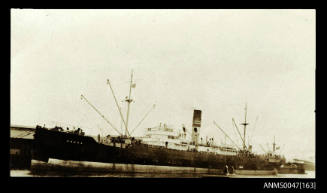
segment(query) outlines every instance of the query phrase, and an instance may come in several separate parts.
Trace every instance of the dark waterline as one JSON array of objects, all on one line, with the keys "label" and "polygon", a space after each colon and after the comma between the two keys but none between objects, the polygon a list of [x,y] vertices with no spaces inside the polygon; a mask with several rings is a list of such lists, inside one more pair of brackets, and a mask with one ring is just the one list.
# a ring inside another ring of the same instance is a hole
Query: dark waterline
[{"label": "dark waterline", "polygon": [[[169,173],[171,174],[163,173],[138,173],[116,172],[67,172],[49,171],[36,173],[29,170],[11,170],[10,173],[11,177],[98,177],[121,178],[192,178],[215,177],[227,177],[223,175],[217,175],[195,174],[175,174]],[[306,171],[306,174],[288,174],[266,175],[240,175],[226,176],[233,178],[315,178],[315,171]]]}]

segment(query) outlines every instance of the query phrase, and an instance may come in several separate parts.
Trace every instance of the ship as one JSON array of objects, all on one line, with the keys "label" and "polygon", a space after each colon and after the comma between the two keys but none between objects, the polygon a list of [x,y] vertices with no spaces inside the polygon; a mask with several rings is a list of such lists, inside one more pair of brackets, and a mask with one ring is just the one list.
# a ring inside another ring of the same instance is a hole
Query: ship
[{"label": "ship", "polygon": [[[280,165],[280,155],[279,155],[275,152],[280,149],[280,146],[277,146],[276,142],[275,141],[275,135],[274,138],[272,145],[272,149],[271,150],[267,150],[261,145],[260,144],[261,149],[266,153],[264,154],[263,154],[271,165],[275,165],[277,170],[279,174],[305,174],[306,168],[305,170],[304,163],[301,161],[292,161],[284,162]],[[285,159],[284,157],[283,155],[283,159]]]},{"label": "ship", "polygon": [[95,136],[90,136],[86,135],[82,128],[73,129],[56,126],[51,128],[43,126],[37,125],[35,131],[33,144],[32,159],[44,162],[47,162],[52,159],[95,162],[119,164],[134,164],[143,165],[166,166],[220,169],[226,173],[233,173],[234,170],[239,172],[251,170],[275,170],[285,163],[285,158],[278,155],[274,155],[274,161],[271,157],[252,152],[252,146],[245,143],[247,122],[246,117],[246,107],[245,110],[245,120],[241,124],[244,128],[244,134],[241,138],[243,142],[243,147],[238,147],[220,126],[215,121],[214,124],[235,145],[216,144],[213,137],[204,140],[200,137],[202,114],[201,109],[193,109],[192,128],[188,129],[183,125],[178,130],[164,123],[160,123],[156,126],[151,128],[145,128],[145,135],[141,137],[135,137],[129,130],[128,124],[130,104],[132,103],[131,94],[131,90],[135,87],[132,71],[129,89],[129,96],[125,98],[127,105],[127,114],[124,119],[121,109],[118,103],[109,80],[106,81],[110,87],[123,123],[126,131],[123,133],[116,128],[83,94],[80,98],[90,105],[119,135]]}]

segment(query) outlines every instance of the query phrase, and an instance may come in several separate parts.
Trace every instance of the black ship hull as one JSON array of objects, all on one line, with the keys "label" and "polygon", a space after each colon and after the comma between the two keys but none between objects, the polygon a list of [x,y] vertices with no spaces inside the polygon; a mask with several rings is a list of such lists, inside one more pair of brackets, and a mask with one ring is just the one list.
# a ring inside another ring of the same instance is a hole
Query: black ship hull
[{"label": "black ship hull", "polygon": [[93,138],[89,136],[83,136],[70,133],[49,130],[44,128],[36,128],[34,139],[33,159],[47,162],[49,158],[65,160],[90,161],[94,162],[115,163],[138,164],[149,165],[172,166],[179,166],[203,168],[211,168],[222,169],[227,165],[230,167],[239,168],[240,166],[244,169],[253,169],[257,170],[264,169],[273,169],[279,166],[277,165],[271,165],[264,159],[258,156],[252,155],[221,155],[207,152],[187,151],[175,150],[162,147],[149,145],[140,143],[130,144],[126,146],[122,144],[115,144],[115,146],[110,146],[99,143]]}]

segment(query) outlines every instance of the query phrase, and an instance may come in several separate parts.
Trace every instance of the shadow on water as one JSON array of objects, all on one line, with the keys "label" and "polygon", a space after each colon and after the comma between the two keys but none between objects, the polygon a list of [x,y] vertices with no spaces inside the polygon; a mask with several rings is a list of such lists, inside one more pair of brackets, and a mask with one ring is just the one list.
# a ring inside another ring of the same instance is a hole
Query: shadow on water
[{"label": "shadow on water", "polygon": [[220,177],[229,178],[315,178],[315,171],[306,171],[306,174],[288,174],[266,175],[232,175],[228,176],[215,174],[203,173],[195,173],[179,172],[177,173],[164,171],[158,172],[151,171],[143,172],[136,172],[117,170],[116,171],[108,170],[102,167],[94,167],[82,165],[78,165],[78,167],[73,167],[65,165],[51,164],[49,163],[34,164],[29,170],[11,170],[10,176],[15,177],[21,176],[26,177],[98,177],[121,178],[222,178]]},{"label": "shadow on water", "polygon": [[167,173],[143,173],[111,172],[106,172],[84,171],[67,171],[45,170],[47,171],[41,170],[11,170],[11,176],[14,177],[20,177],[18,176],[25,177],[98,177],[121,178],[222,178],[220,177],[227,178],[225,177],[232,178],[315,178],[315,171],[309,171],[305,174],[279,174],[275,176],[271,175],[272,176],[267,176],[237,175],[230,176],[214,175],[192,174],[183,174],[177,173],[179,174]]},{"label": "shadow on water", "polygon": [[[165,166],[140,165],[118,164],[107,164],[99,163],[81,162],[63,161],[51,160],[49,163],[37,161],[33,161],[29,172],[23,174],[26,176],[49,177],[97,177],[130,178],[200,178],[208,174],[217,174],[217,171],[210,170],[201,168],[180,168]],[[19,176],[20,174],[16,171],[12,172],[12,176]],[[223,175],[214,175],[217,177]]]},{"label": "shadow on water", "polygon": [[18,176],[33,177],[99,177],[120,178],[200,178],[204,176],[200,174],[186,174],[158,173],[152,173],[120,172],[105,172],[83,171],[55,171],[57,170],[38,171],[32,170],[34,171],[28,170],[16,170],[10,173],[12,177]]}]

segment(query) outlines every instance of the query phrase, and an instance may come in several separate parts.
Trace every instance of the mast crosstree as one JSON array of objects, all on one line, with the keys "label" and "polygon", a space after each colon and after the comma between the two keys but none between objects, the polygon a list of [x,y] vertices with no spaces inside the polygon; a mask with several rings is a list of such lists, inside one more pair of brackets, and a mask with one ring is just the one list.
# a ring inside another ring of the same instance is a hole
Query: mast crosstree
[{"label": "mast crosstree", "polygon": [[129,94],[130,95],[126,96],[125,101],[126,102],[128,103],[127,110],[126,119],[124,119],[121,109],[121,108],[118,103],[117,99],[115,95],[112,87],[110,83],[109,79],[107,79],[107,83],[110,87],[112,93],[116,104],[120,114],[120,116],[124,124],[125,128],[125,136],[127,137],[131,137],[132,133],[137,129],[148,115],[155,107],[155,103],[152,107],[139,122],[134,129],[130,132],[128,127],[130,111],[130,103],[132,103],[134,101],[131,97],[132,88],[135,88],[136,86],[136,85],[133,81],[133,71],[132,69],[130,82],[129,89]]},{"label": "mast crosstree", "polygon": [[[109,79],[107,79],[107,83],[109,86],[113,96],[120,115],[121,119],[124,124],[125,128],[125,134],[123,131],[122,133],[118,131],[114,125],[94,106],[84,95],[81,95],[81,99],[86,101],[101,117],[120,135],[126,137],[131,137],[131,133],[129,131],[128,125],[130,110],[130,103],[133,102],[133,99],[131,99],[131,92],[133,87],[134,89],[136,85],[137,84],[133,83],[133,72],[132,70],[131,75],[129,90],[129,94],[130,95],[126,96],[125,100],[128,104],[126,119],[124,119],[121,108],[119,105],[113,89]],[[153,105],[153,106],[145,115],[137,125],[132,131],[133,132],[143,121],[148,115],[155,107],[155,105]]]}]

